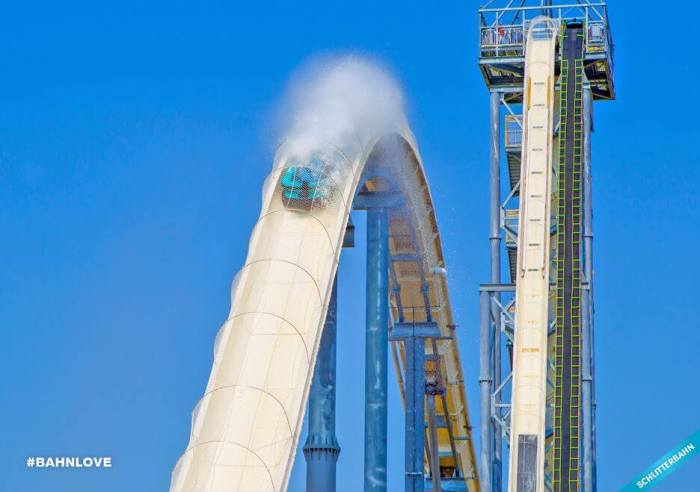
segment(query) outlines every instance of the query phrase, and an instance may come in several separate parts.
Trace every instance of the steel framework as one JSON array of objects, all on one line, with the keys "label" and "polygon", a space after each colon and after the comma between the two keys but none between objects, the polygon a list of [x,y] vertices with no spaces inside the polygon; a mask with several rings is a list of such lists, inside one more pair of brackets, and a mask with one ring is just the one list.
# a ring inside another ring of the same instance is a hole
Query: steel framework
[{"label": "steel framework", "polygon": [[[513,347],[516,305],[514,296],[516,275],[521,146],[523,134],[521,108],[523,97],[524,57],[526,35],[531,19],[544,14],[564,24],[576,21],[583,25],[583,100],[581,202],[581,382],[580,477],[581,491],[596,491],[594,350],[593,251],[591,172],[591,141],[593,100],[615,99],[613,75],[613,45],[605,1],[490,0],[479,9],[479,65],[490,94],[490,226],[489,231],[491,279],[480,287],[480,374],[481,424],[480,475],[483,492],[502,491],[504,487],[503,472],[504,452],[510,438],[509,430]],[[545,487],[552,491],[552,418],[548,411],[547,456]],[[551,315],[549,329],[550,347],[554,346],[556,316]],[[554,382],[552,377],[548,392],[548,407],[553,406]],[[554,350],[549,351],[550,376],[554,374]],[[555,277],[552,281],[552,300],[555,295]],[[507,184],[501,182],[501,176],[508,176]],[[509,280],[502,276],[504,268]]]},{"label": "steel framework", "polygon": [[[456,327],[446,309],[447,299],[439,286],[444,282],[445,268],[439,265],[427,268],[432,262],[419,241],[416,221],[390,170],[373,160],[366,167],[353,202],[353,209],[367,211],[367,253],[366,278],[364,491],[381,492],[387,491],[387,402],[388,358],[391,353],[405,410],[405,490],[413,492],[436,491],[479,492],[479,480],[474,457],[470,421],[459,418],[467,410],[458,403],[454,392],[459,391],[466,404],[461,372],[448,361]],[[335,465],[340,450],[335,434],[335,358],[336,296],[334,287],[315,370],[309,401],[309,433],[304,451],[307,463],[307,492],[331,492],[335,490]],[[354,243],[353,231],[348,229],[343,247],[352,247]],[[439,239],[431,225],[432,240]],[[378,191],[379,186],[390,191]]]}]

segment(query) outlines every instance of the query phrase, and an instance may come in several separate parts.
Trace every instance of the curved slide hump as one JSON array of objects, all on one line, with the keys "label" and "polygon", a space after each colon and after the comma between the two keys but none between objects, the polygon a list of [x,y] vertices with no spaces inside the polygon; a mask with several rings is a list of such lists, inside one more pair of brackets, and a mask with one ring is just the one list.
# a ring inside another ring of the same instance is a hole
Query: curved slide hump
[{"label": "curved slide hump", "polygon": [[509,491],[514,492],[539,492],[544,490],[544,463],[547,373],[547,343],[549,312],[550,229],[551,223],[552,169],[555,56],[559,27],[548,17],[537,17],[530,25],[526,47],[524,113],[521,171],[521,183],[516,293],[517,310],[515,323],[509,475]]},{"label": "curved slide hump", "polygon": [[[170,491],[223,491],[258,492],[286,490],[300,434],[315,361],[348,220],[357,191],[388,191],[399,195],[401,205],[388,211],[391,255],[412,252],[419,259],[409,264],[398,263],[392,271],[391,307],[393,319],[424,321],[429,317],[438,323],[443,337],[436,344],[448,388],[446,402],[454,435],[463,436],[456,442],[459,464],[471,492],[479,489],[463,378],[445,275],[443,254],[431,196],[414,139],[405,125],[396,132],[382,137],[358,135],[342,148],[325,146],[328,151],[302,156],[295,154],[294,145],[283,144],[277,152],[274,169],[264,184],[261,214],[251,236],[247,260],[233,283],[231,312],[216,337],[213,366],[204,395],[193,412],[189,445],[174,469]],[[440,436],[440,450],[450,450],[446,434]],[[401,306],[412,306],[410,313]]]}]

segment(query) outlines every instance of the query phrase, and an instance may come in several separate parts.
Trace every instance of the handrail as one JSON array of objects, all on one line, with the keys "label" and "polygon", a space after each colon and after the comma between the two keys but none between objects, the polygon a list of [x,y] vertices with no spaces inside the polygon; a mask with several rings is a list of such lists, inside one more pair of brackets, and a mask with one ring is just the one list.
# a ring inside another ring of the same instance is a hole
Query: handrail
[{"label": "handrail", "polygon": [[576,8],[580,9],[583,8],[601,7],[606,8],[607,6],[606,2],[599,2],[595,3],[591,3],[583,4],[579,3],[562,5],[540,6],[530,6],[508,7],[504,7],[498,8],[494,7],[486,8],[480,8],[477,12],[482,13],[510,12],[512,11],[541,10],[544,8],[551,10],[558,10]]}]

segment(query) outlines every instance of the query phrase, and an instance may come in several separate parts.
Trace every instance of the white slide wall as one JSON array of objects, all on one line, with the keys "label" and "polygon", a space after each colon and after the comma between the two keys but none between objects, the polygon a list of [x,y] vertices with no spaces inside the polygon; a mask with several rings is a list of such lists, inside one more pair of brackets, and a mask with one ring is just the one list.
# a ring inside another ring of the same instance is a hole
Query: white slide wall
[{"label": "white slide wall", "polygon": [[533,20],[529,29],[526,49],[524,109],[518,247],[518,276],[516,284],[516,311],[513,369],[509,486],[510,492],[544,490],[544,460],[547,370],[547,340],[549,320],[549,286],[553,135],[555,54],[557,39],[557,26],[548,18],[540,17]]},{"label": "white slide wall", "polygon": [[[231,312],[216,338],[213,366],[205,394],[193,412],[189,445],[175,467],[170,490],[203,492],[222,491],[252,492],[285,491],[292,468],[321,333],[353,198],[367,160],[377,141],[370,136],[359,135],[345,148],[334,148],[322,156],[331,169],[327,176],[333,183],[329,199],[308,211],[292,210],[284,207],[279,182],[284,167],[297,158],[284,144],[277,153],[275,168],[265,183],[261,214],[252,234],[246,263],[233,283]],[[428,185],[410,133],[405,127],[396,132],[403,149],[399,173],[403,190],[413,190],[406,198],[414,223],[418,225],[416,233],[427,267],[445,267]],[[449,380],[458,382],[448,387],[448,395],[455,408],[454,423],[471,435],[458,350],[455,340],[441,344]],[[442,307],[439,316],[441,332],[448,336],[453,323],[445,279],[443,275],[431,280],[431,289]],[[458,444],[462,469],[474,471],[468,490],[478,490],[473,447],[470,441]]]}]

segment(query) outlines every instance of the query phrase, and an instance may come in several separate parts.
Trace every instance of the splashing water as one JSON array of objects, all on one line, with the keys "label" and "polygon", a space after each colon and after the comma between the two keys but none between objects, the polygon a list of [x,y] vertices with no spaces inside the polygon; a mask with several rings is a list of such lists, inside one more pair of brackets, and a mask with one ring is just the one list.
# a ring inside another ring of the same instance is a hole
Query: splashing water
[{"label": "splashing water", "polygon": [[328,166],[338,166],[342,160],[332,157],[338,153],[350,158],[363,147],[371,136],[395,130],[404,120],[404,100],[399,86],[386,71],[377,64],[356,56],[349,56],[335,59],[318,59],[308,65],[293,80],[284,105],[285,118],[282,125],[287,154],[297,162],[319,163],[323,162]]}]

